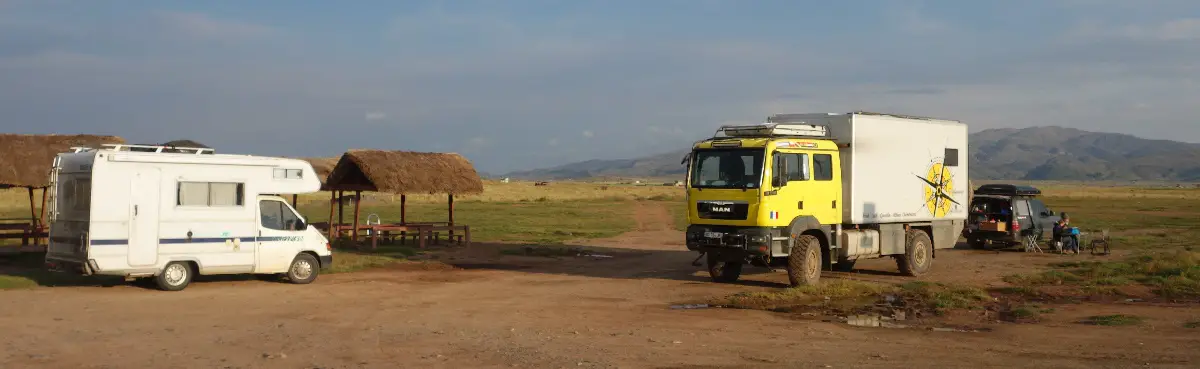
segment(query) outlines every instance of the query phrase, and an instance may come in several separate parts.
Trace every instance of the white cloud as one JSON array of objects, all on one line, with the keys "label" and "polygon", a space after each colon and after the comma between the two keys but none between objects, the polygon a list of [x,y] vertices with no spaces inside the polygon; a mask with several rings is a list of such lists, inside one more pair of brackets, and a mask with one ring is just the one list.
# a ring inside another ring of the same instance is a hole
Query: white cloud
[{"label": "white cloud", "polygon": [[367,112],[365,115],[365,120],[369,122],[374,121],[378,121],[383,120],[387,118],[387,114],[382,112]]},{"label": "white cloud", "polygon": [[558,146],[559,144],[559,140],[556,138],[552,138],[547,141],[547,145],[553,147]]},{"label": "white cloud", "polygon": [[583,131],[582,132],[582,136],[588,138],[594,137],[594,133],[590,130],[585,130]]},{"label": "white cloud", "polygon": [[161,12],[156,15],[161,24],[168,29],[178,32],[186,36],[200,39],[221,40],[233,40],[237,41],[251,39],[257,39],[274,36],[280,33],[277,29],[267,26],[233,20],[218,19],[202,13],[178,12]]},{"label": "white cloud", "polygon": [[1079,23],[1067,33],[1070,38],[1089,40],[1122,39],[1138,41],[1183,41],[1200,40],[1200,18],[1177,18],[1154,23],[1140,24],[1122,24],[1109,21],[1105,22],[1094,20],[1083,21]]}]

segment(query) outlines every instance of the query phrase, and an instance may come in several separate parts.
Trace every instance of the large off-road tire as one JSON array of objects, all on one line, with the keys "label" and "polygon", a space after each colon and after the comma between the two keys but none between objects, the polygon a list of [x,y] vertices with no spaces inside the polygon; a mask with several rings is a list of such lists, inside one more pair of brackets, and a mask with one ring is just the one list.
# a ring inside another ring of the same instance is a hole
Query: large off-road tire
[{"label": "large off-road tire", "polygon": [[286,276],[289,282],[296,284],[308,284],[314,281],[317,277],[319,273],[319,263],[316,258],[309,254],[305,253],[300,253],[293,261],[289,267]]},{"label": "large off-road tire", "polygon": [[725,261],[721,261],[712,255],[707,256],[707,266],[710,276],[714,282],[721,283],[732,283],[738,280],[742,271],[743,264],[739,262]]},{"label": "large off-road tire", "polygon": [[161,273],[154,277],[155,283],[160,290],[167,291],[178,291],[182,290],[188,286],[193,278],[194,270],[189,262],[174,261],[167,264]]},{"label": "large off-road tire", "polygon": [[801,235],[794,240],[794,244],[790,251],[787,268],[788,276],[791,286],[816,285],[819,281],[823,265],[820,242],[815,236],[809,235]]},{"label": "large off-road tire", "polygon": [[932,241],[927,233],[921,230],[915,229],[909,229],[906,234],[905,254],[896,257],[897,265],[901,273],[907,276],[919,276],[925,274],[931,268],[933,253]]},{"label": "large off-road tire", "polygon": [[840,272],[849,272],[853,271],[856,260],[851,260],[842,259],[832,266],[834,270]]}]

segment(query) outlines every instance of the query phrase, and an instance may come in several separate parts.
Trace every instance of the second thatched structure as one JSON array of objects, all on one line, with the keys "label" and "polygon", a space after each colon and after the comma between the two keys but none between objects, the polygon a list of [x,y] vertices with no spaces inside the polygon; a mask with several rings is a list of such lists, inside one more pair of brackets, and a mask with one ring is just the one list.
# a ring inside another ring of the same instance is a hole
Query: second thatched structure
[{"label": "second thatched structure", "polygon": [[[373,242],[379,231],[397,230],[404,233],[415,230],[420,237],[420,233],[446,229],[452,238],[455,230],[460,230],[469,235],[468,228],[456,226],[454,219],[454,196],[483,193],[482,180],[473,166],[467,159],[457,154],[375,150],[352,150],[345,153],[335,164],[322,188],[332,192],[330,215],[330,235],[338,236],[346,226],[343,215],[344,192],[353,190],[354,216],[353,223],[349,229],[351,239],[356,241],[361,230],[370,230]],[[378,224],[361,227],[360,222],[361,209],[360,205],[361,195],[363,191],[388,193],[400,195],[400,222],[386,225]],[[408,194],[446,194],[449,206],[447,222],[434,222],[416,223],[406,220],[406,202]],[[334,218],[335,206],[337,213],[336,224]]]},{"label": "second thatched structure", "polygon": [[[23,219],[11,220],[0,220],[0,239],[9,238],[21,238],[23,244],[28,244],[31,240],[35,243],[45,236],[46,210],[50,180],[50,172],[55,158],[59,153],[70,152],[73,147],[99,148],[104,144],[125,144],[124,139],[114,136],[88,135],[50,135],[0,134],[0,189],[19,187],[28,189],[30,216],[27,222]],[[40,214],[35,202],[35,189],[41,189],[42,195]],[[14,231],[21,233],[10,233]]]}]

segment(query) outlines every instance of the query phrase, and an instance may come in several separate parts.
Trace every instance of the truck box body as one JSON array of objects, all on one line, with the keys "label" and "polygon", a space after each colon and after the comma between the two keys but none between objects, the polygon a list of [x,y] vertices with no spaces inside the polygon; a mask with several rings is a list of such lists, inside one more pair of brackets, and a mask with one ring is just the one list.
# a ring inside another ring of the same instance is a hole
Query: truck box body
[{"label": "truck box body", "polygon": [[[966,124],[954,121],[869,113],[850,113],[846,114],[796,114],[775,116],[776,120],[827,126],[832,140],[839,144],[843,177],[843,222],[852,224],[907,223],[940,220],[966,220],[968,201],[968,133]],[[940,182],[943,191],[937,191],[934,185]]]}]

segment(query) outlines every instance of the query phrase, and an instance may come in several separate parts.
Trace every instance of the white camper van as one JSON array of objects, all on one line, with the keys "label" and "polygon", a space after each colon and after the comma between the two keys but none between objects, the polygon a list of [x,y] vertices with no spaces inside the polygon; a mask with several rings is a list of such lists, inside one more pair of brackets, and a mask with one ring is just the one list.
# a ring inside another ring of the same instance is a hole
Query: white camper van
[{"label": "white camper van", "polygon": [[237,274],[282,274],[293,283],[306,284],[316,279],[319,270],[333,263],[329,242],[279,195],[317,192],[321,184],[309,162],[294,159],[215,154],[209,149],[175,148],[132,145],[106,145],[100,149],[80,149],[57,155],[51,175],[52,208],[46,264],[50,269],[75,271],[87,275],[114,275],[129,278],[153,278],[160,289],[171,291],[183,290],[196,275]]}]

